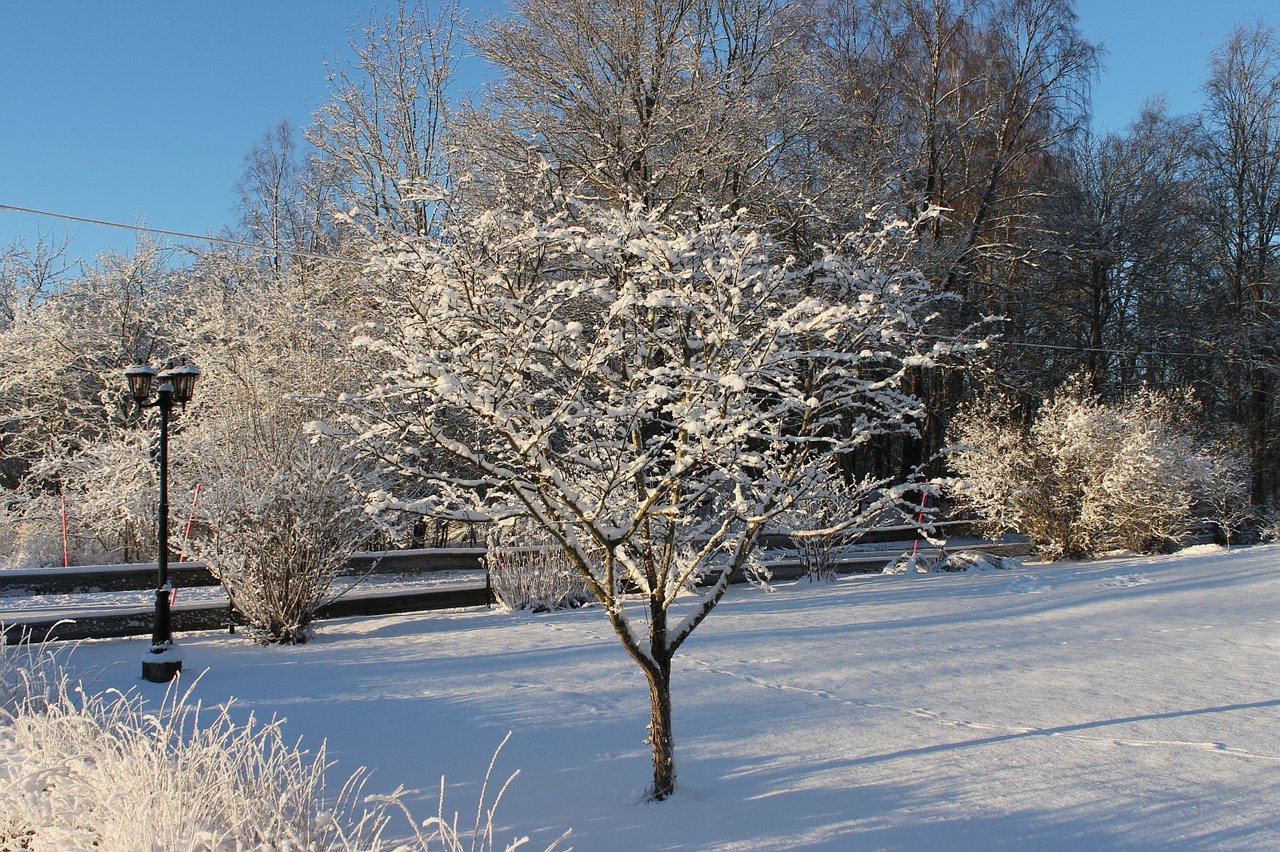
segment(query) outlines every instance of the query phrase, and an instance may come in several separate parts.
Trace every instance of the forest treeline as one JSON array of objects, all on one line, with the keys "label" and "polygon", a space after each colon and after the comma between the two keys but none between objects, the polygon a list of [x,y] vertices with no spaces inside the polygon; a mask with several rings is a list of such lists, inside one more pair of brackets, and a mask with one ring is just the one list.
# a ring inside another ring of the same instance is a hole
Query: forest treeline
[{"label": "forest treeline", "polygon": [[[306,127],[272,126],[249,148],[237,193],[239,222],[224,235],[264,250],[221,244],[179,250],[141,239],[135,250],[74,264],[52,234],[0,248],[0,484],[10,517],[55,519],[62,498],[100,549],[127,556],[146,551],[153,536],[145,448],[119,375],[128,363],[187,357],[207,372],[182,440],[193,482],[206,484],[239,464],[238,501],[264,491],[245,471],[275,452],[305,490],[320,453],[295,440],[325,404],[367,384],[368,362],[348,346],[352,326],[377,321],[396,294],[381,270],[446,227],[496,207],[550,210],[566,197],[696,224],[735,214],[767,231],[778,251],[809,263],[851,235],[875,239],[900,222],[912,233],[885,246],[949,298],[929,332],[945,340],[990,339],[982,356],[965,370],[923,365],[908,375],[916,429],[864,441],[844,460],[850,474],[896,477],[934,459],[948,445],[948,424],[965,402],[998,394],[1028,421],[1054,390],[1080,375],[1098,400],[1124,399],[1144,389],[1193,391],[1185,417],[1247,454],[1253,503],[1272,504],[1280,493],[1280,438],[1276,433],[1280,317],[1273,302],[1280,282],[1280,35],[1267,21],[1245,22],[1208,55],[1200,113],[1178,116],[1153,99],[1125,130],[1100,135],[1090,127],[1091,85],[1104,70],[1106,53],[1081,30],[1069,0],[517,0],[493,20],[468,20],[456,6],[403,2],[353,32],[351,59],[328,67],[329,97]],[[476,51],[494,72],[491,85],[459,97],[458,63]],[[332,489],[359,488],[333,475]]]}]

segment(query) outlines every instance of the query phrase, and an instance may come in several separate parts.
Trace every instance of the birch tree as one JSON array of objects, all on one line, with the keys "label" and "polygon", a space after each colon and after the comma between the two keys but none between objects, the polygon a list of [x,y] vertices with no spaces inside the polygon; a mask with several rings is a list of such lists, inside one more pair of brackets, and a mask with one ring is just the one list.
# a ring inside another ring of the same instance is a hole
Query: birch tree
[{"label": "birch tree", "polygon": [[433,495],[411,506],[386,491],[373,495],[372,506],[530,518],[548,531],[600,604],[621,645],[645,674],[650,698],[653,799],[668,798],[676,787],[671,689],[673,656],[726,593],[731,578],[751,569],[753,549],[764,525],[794,504],[837,454],[879,433],[908,428],[919,402],[898,388],[907,365],[931,363],[953,347],[925,342],[936,298],[919,274],[875,264],[876,250],[851,255],[831,246],[818,262],[803,267],[778,256],[775,244],[736,216],[685,225],[640,210],[602,209],[563,199],[547,214],[493,210],[453,228],[441,242],[389,245],[375,263],[406,294],[397,314],[363,331],[355,342],[389,365],[377,388],[344,398],[361,441],[404,477],[434,485]]},{"label": "birch tree", "polygon": [[548,164],[563,186],[591,192],[601,203],[643,203],[654,209],[684,209],[699,204],[761,207],[783,194],[773,174],[791,144],[810,123],[800,100],[787,95],[792,69],[781,47],[794,39],[793,27],[775,0],[517,0],[510,15],[496,19],[474,37],[475,46],[502,76],[487,92],[481,109],[463,109],[459,123],[459,171],[467,176],[471,193],[518,191],[539,161]]}]

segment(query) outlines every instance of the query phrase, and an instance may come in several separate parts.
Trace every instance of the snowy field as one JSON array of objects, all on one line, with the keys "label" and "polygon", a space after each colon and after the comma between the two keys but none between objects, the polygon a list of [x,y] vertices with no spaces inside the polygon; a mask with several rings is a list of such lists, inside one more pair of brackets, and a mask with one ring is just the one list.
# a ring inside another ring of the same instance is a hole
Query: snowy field
[{"label": "snowy field", "polygon": [[[526,833],[540,850],[570,827],[576,850],[989,849],[1277,849],[1280,839],[1280,546],[1224,551],[1202,548],[1171,557],[1133,558],[960,575],[850,576],[832,584],[784,583],[771,592],[737,586],[677,656],[674,692],[679,791],[669,803],[641,802],[650,771],[645,735],[647,696],[639,670],[622,652],[597,608],[537,616],[473,610],[323,622],[314,643],[296,648],[258,648],[221,633],[183,635],[188,681],[207,667],[193,694],[208,705],[235,696],[242,712],[287,716],[289,737],[328,742],[336,778],[364,764],[376,770],[367,792],[386,792],[401,784],[422,792],[410,801],[419,820],[434,814],[440,776],[447,776],[447,808],[472,812],[490,754],[511,730],[494,775],[520,771],[497,812],[501,843]],[[143,639],[84,642],[72,658],[98,688],[135,689],[158,700],[164,688],[138,680]]]}]

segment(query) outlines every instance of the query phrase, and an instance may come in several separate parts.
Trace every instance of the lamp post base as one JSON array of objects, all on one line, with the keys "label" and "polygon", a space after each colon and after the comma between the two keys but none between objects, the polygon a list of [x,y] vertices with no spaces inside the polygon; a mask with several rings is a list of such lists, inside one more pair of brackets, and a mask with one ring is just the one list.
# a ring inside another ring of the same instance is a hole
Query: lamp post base
[{"label": "lamp post base", "polygon": [[142,663],[142,675],[145,680],[154,683],[166,683],[170,681],[182,670],[183,654],[176,645],[169,644],[161,646],[153,646],[149,652],[144,656]]}]

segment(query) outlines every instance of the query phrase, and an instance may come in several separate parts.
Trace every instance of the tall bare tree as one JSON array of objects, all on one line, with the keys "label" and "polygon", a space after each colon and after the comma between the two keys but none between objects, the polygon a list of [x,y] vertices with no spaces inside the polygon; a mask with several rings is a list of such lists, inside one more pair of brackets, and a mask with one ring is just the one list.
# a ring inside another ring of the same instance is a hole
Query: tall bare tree
[{"label": "tall bare tree", "polygon": [[350,63],[333,63],[329,69],[330,100],[315,113],[315,123],[306,136],[337,171],[344,211],[354,210],[367,228],[416,235],[427,233],[435,216],[435,207],[423,189],[444,184],[447,110],[447,91],[455,74],[460,22],[456,4],[446,3],[433,10],[425,0],[399,0],[392,12],[372,21],[349,42],[356,59]]},{"label": "tall bare tree", "polygon": [[[1087,118],[1089,84],[1098,62],[1098,50],[1081,35],[1070,0],[827,0],[816,17],[811,43],[832,97],[842,105],[846,126],[836,125],[845,156],[877,164],[898,205],[928,205],[945,211],[930,222],[930,240],[923,244],[919,264],[965,301],[955,320],[961,327],[982,314],[1017,317],[1040,298],[1034,273],[1042,240],[1036,208],[1052,175],[1054,158]],[[927,405],[922,440],[894,450],[905,470],[945,446],[944,424],[964,390],[957,374],[918,374],[914,380]]]},{"label": "tall bare tree", "polygon": [[1237,28],[1211,58],[1202,123],[1200,178],[1203,188],[1215,270],[1229,312],[1222,325],[1224,350],[1246,366],[1238,381],[1229,383],[1228,398],[1241,400],[1237,417],[1248,425],[1251,450],[1252,496],[1258,504],[1273,498],[1280,483],[1276,468],[1280,460],[1273,432],[1275,397],[1280,368],[1280,351],[1275,343],[1280,321],[1274,305],[1280,283],[1280,38],[1275,29],[1260,22]]},{"label": "tall bare tree", "polygon": [[462,124],[471,180],[506,183],[493,189],[500,196],[543,169],[550,169],[562,186],[590,187],[603,202],[628,204],[636,202],[660,212],[701,204],[738,207],[759,202],[772,171],[807,119],[784,99],[785,55],[778,47],[793,37],[790,23],[775,0],[517,0],[512,13],[476,36],[475,44],[502,75],[481,108],[469,111]]},{"label": "tall bare tree", "polygon": [[1054,176],[1045,182],[1045,197],[1035,208],[1042,232],[1032,247],[1040,254],[1035,273],[1039,298],[1027,303],[1009,329],[1023,338],[1062,347],[1044,354],[1025,378],[1027,389],[1039,394],[1083,368],[1095,393],[1111,398],[1127,394],[1144,383],[1159,387],[1178,386],[1206,375],[1183,355],[1201,349],[1203,326],[1188,309],[1200,299],[1187,285],[1197,277],[1200,227],[1192,165],[1194,123],[1190,118],[1170,116],[1159,101],[1151,103],[1128,129],[1101,137],[1083,135],[1058,157]]}]

